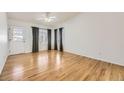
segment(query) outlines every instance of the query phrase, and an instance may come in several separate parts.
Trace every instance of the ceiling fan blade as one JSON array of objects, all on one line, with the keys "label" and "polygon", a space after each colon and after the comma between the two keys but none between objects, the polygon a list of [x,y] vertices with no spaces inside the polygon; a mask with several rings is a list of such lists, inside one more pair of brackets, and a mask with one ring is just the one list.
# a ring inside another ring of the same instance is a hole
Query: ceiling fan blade
[{"label": "ceiling fan blade", "polygon": [[37,18],[37,20],[44,20],[44,18]]},{"label": "ceiling fan blade", "polygon": [[55,19],[57,17],[54,16],[52,16],[48,18],[52,19]]}]

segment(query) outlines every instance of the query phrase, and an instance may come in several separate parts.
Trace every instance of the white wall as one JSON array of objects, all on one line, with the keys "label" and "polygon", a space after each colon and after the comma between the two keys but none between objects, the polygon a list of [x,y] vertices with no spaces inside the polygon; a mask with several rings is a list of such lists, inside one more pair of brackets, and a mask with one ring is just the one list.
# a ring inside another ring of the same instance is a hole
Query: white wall
[{"label": "white wall", "polygon": [[0,74],[2,70],[7,58],[8,54],[8,39],[7,26],[7,18],[6,13],[2,13],[1,11],[0,16]]},{"label": "white wall", "polygon": [[51,40],[52,38],[51,43],[51,49],[54,49],[54,28],[50,28],[52,29],[51,36]]},{"label": "white wall", "polygon": [[18,20],[9,19],[8,21],[8,25],[9,27],[12,26],[19,26],[24,27],[26,31],[26,36],[25,34],[26,38],[25,37],[26,40],[25,45],[25,49],[26,51],[24,52],[31,52],[32,50],[32,28],[30,27],[34,26],[43,28],[47,28],[47,26],[36,24],[22,21]]},{"label": "white wall", "polygon": [[124,65],[124,13],[81,13],[81,14],[70,20],[62,24],[61,27],[63,26],[64,27],[65,35],[65,50],[70,52],[93,58],[102,60],[121,65]]}]

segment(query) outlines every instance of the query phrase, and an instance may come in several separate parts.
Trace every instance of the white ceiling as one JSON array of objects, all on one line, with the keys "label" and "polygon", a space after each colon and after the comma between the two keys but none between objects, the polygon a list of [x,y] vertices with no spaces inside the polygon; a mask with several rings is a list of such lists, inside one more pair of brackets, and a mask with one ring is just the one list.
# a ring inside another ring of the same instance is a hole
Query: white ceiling
[{"label": "white ceiling", "polygon": [[39,24],[48,25],[57,25],[68,20],[73,17],[79,14],[79,12],[50,12],[50,16],[55,16],[56,18],[56,20],[57,21],[48,23],[44,22],[40,21],[42,20],[37,20],[37,19],[42,17],[45,13],[46,12],[8,12],[7,14],[9,19],[11,19],[23,21],[35,23]]}]

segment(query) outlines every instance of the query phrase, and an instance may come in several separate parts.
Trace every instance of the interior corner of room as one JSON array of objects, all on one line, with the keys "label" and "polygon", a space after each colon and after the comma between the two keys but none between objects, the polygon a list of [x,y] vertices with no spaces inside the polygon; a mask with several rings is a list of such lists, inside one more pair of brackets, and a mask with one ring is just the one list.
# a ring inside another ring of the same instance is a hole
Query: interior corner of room
[{"label": "interior corner of room", "polygon": [[[37,79],[42,80],[95,80],[112,80],[124,80],[124,41],[123,43],[124,35],[124,13],[110,12],[84,12],[80,13],[76,12],[41,12],[33,13],[29,12],[25,13],[21,12],[10,12],[8,13],[0,12],[0,74],[3,70],[2,80],[6,79],[15,80],[33,80]],[[30,58],[23,62],[29,62],[30,64],[25,63],[21,64],[21,61],[17,65],[16,60],[22,60],[26,58]],[[104,74],[104,79],[97,76],[101,74],[106,68],[106,72]],[[14,62],[16,66],[21,67],[21,68],[16,69],[12,66],[12,62]],[[114,78],[107,76],[106,74],[107,73],[112,74]],[[39,75],[32,77],[35,73],[40,73]],[[9,72],[7,72],[7,67],[12,70]],[[28,75],[28,78],[26,75],[32,72],[32,75]],[[95,69],[93,68],[97,69],[94,72],[90,69]],[[22,75],[22,68],[25,71]],[[29,68],[33,65],[34,63],[34,68]],[[88,69],[85,73],[85,68]],[[96,72],[101,69],[101,72]],[[13,72],[15,74],[9,74]],[[23,65],[26,66],[27,67],[23,67]],[[68,72],[68,74],[64,73]],[[97,77],[97,79],[95,78],[93,77]],[[21,73],[16,73],[19,72]]]}]

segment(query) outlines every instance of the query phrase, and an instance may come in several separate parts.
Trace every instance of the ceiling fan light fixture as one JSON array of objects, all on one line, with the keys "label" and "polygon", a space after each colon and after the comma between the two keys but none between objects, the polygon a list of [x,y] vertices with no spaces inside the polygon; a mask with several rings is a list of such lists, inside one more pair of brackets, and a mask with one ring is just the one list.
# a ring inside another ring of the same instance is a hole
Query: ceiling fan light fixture
[{"label": "ceiling fan light fixture", "polygon": [[51,16],[48,18],[52,19],[56,19],[56,17],[55,16]]},{"label": "ceiling fan light fixture", "polygon": [[46,22],[50,22],[55,21],[55,18],[50,18],[52,17],[46,18],[48,17],[44,18],[38,18],[37,20]]},{"label": "ceiling fan light fixture", "polygon": [[52,22],[56,20],[56,16],[50,16],[49,13],[46,13],[46,16],[41,16],[43,17],[36,19],[43,22],[47,22],[45,23],[49,22],[48,23]]}]

